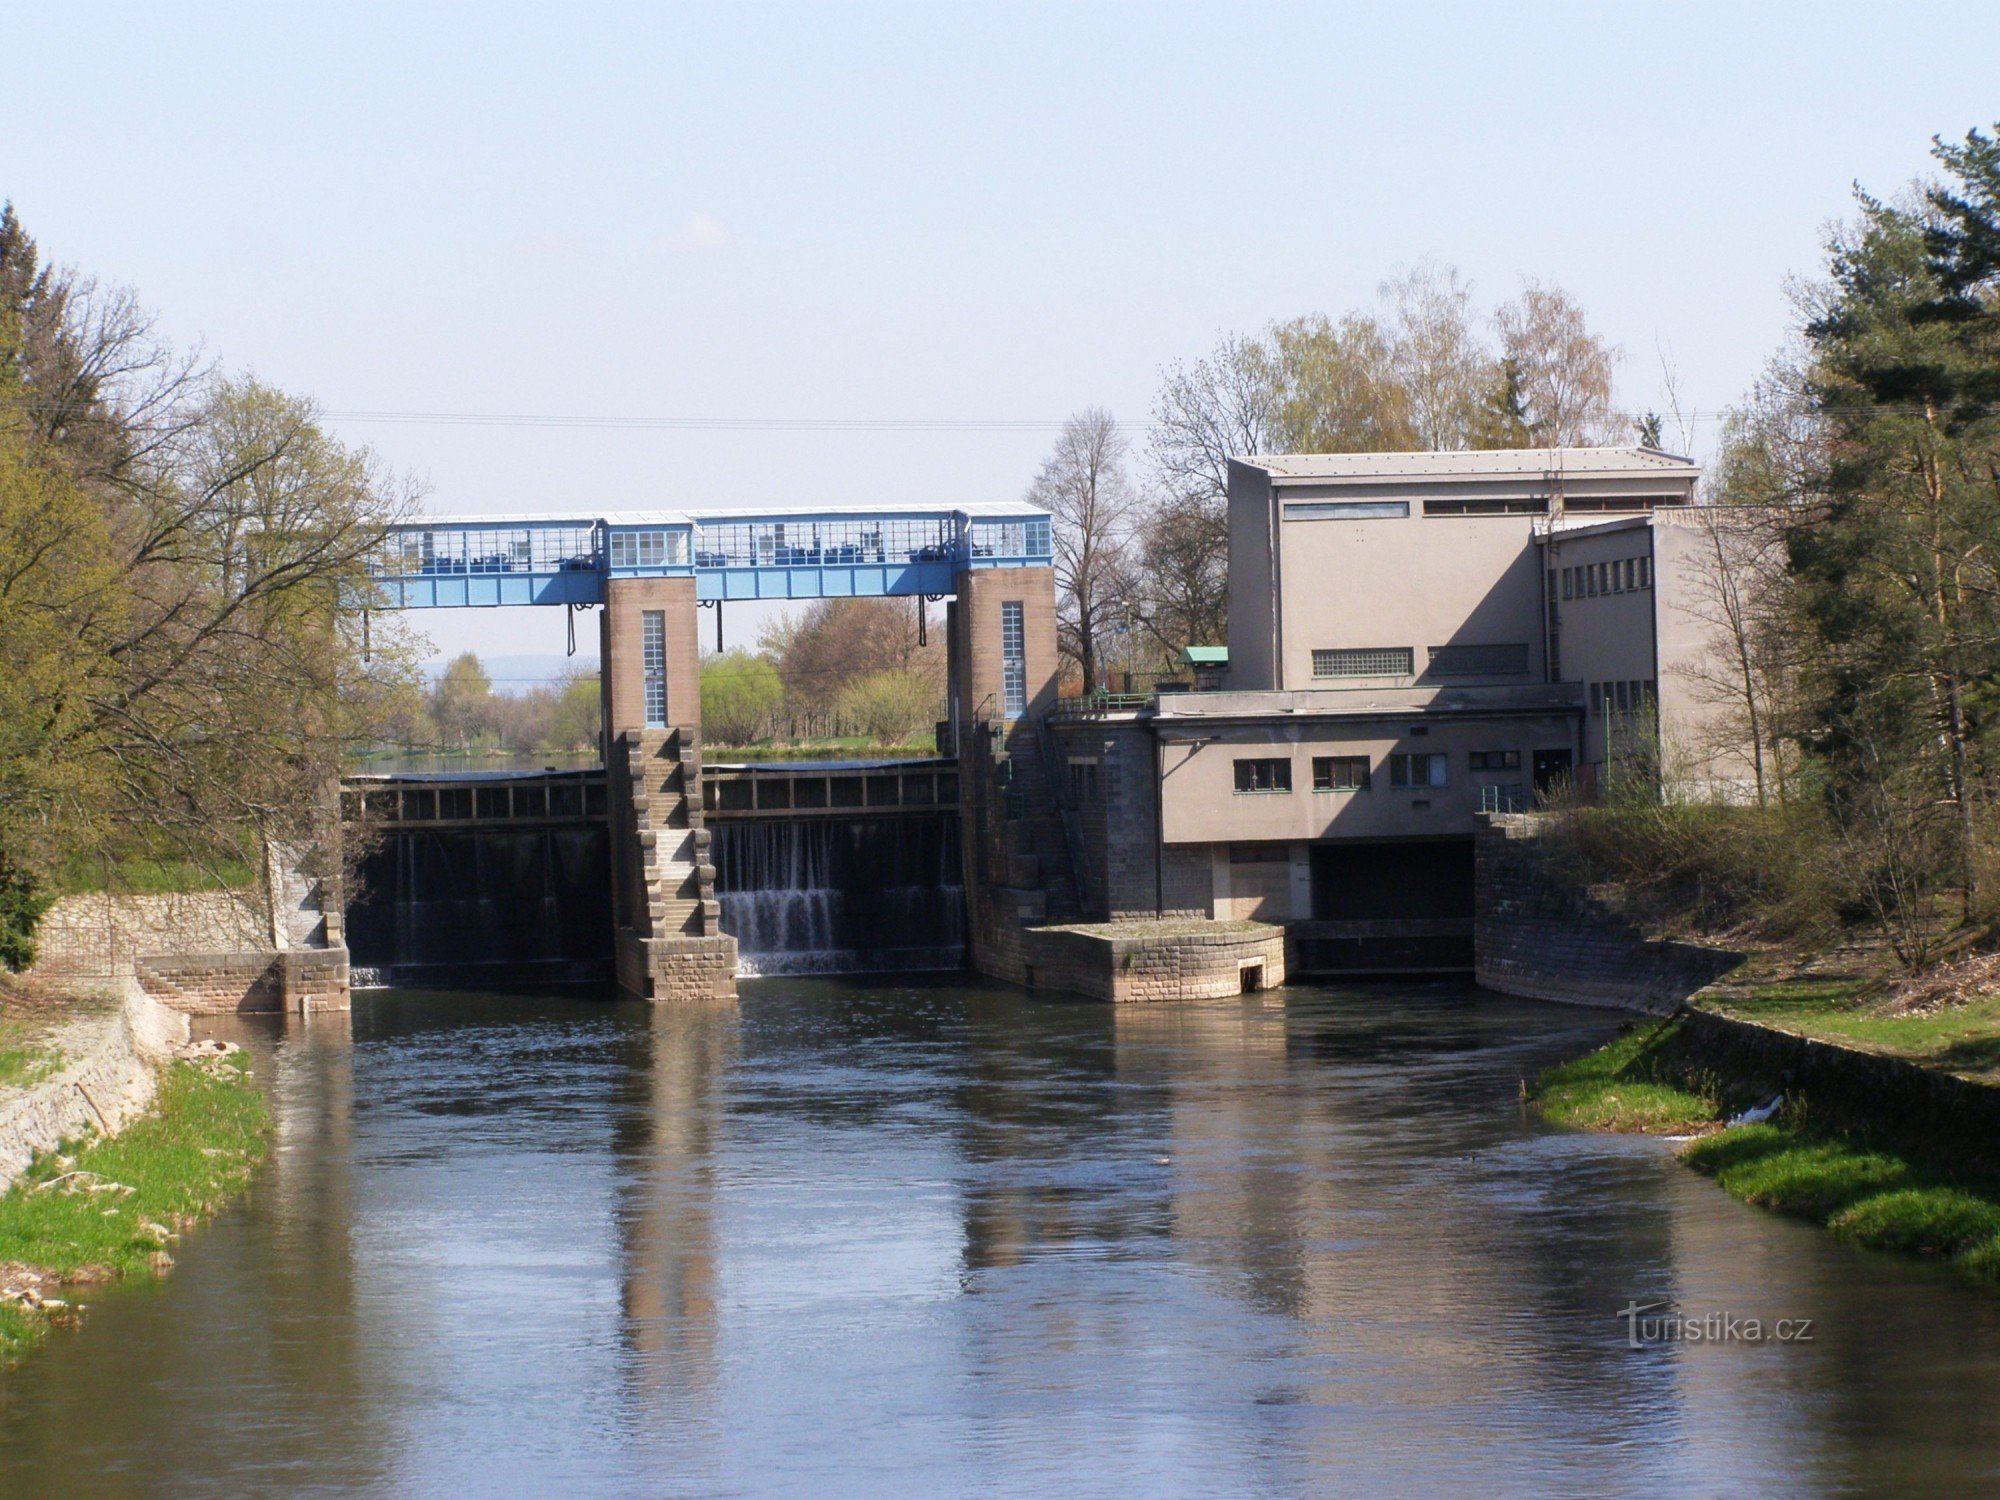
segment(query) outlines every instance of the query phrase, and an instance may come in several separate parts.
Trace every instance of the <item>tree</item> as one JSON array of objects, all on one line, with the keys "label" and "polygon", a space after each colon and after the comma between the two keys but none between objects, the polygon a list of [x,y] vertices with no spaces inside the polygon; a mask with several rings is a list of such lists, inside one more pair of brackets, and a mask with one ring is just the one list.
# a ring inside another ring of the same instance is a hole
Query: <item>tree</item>
[{"label": "tree", "polygon": [[559,754],[594,751],[598,748],[602,724],[601,684],[597,677],[580,675],[567,678],[558,684],[547,726],[537,744],[538,753]]},{"label": "tree", "polygon": [[1494,315],[1504,369],[1508,369],[1534,446],[1591,446],[1613,440],[1613,379],[1619,351],[1590,332],[1582,307],[1562,289],[1529,279],[1516,299],[1502,306]]},{"label": "tree", "polygon": [[928,646],[920,646],[916,612],[910,603],[887,598],[818,599],[796,617],[773,622],[759,637],[762,654],[774,662],[785,687],[785,713],[792,736],[832,733],[839,722],[841,696],[849,686],[884,668],[913,669],[942,688],[945,664],[941,636],[932,636]]},{"label": "tree", "polygon": [[162,341],[133,296],[44,264],[10,209],[0,213],[0,569],[9,573],[10,606],[0,612],[7,681],[0,690],[0,773],[16,782],[0,800],[0,857],[33,879],[80,848],[170,856],[228,871],[255,840],[307,841],[319,830],[323,798],[345,747],[362,737],[390,662],[363,667],[353,604],[367,595],[366,562],[413,497],[363,451],[340,446],[319,428],[311,404],[251,381],[224,381]]},{"label": "tree", "polygon": [[1394,311],[1391,363],[1406,396],[1409,418],[1419,448],[1449,451],[1474,446],[1480,414],[1492,382],[1494,357],[1472,311],[1470,287],[1462,283],[1456,268],[1427,262],[1384,284],[1380,291]]},{"label": "tree", "polygon": [[740,648],[706,658],[701,669],[701,714],[707,736],[716,743],[744,745],[768,735],[785,698],[785,685],[776,667],[768,660]]},{"label": "tree", "polygon": [[1274,423],[1282,452],[1324,452],[1402,451],[1420,446],[1413,394],[1403,382],[1398,349],[1388,328],[1371,316],[1352,312],[1336,322],[1319,313],[1274,326],[1269,335],[1280,377]]},{"label": "tree", "polygon": [[1087,690],[1097,685],[1100,646],[1111,625],[1128,616],[1125,600],[1127,558],[1131,525],[1139,501],[1124,469],[1128,447],[1109,411],[1090,407],[1070,418],[1029,490],[1027,499],[1052,515],[1059,643],[1063,652],[1077,663]]},{"label": "tree", "polygon": [[1227,640],[1228,528],[1226,507],[1192,496],[1169,496],[1139,523],[1136,545],[1137,566],[1129,604],[1134,622],[1153,645],[1164,664],[1175,662],[1186,645],[1223,645]]},{"label": "tree", "polygon": [[843,714],[877,745],[888,747],[901,745],[913,740],[938,722],[940,706],[937,685],[916,672],[902,669],[873,674],[850,686],[843,695]]},{"label": "tree", "polygon": [[447,740],[455,740],[462,747],[468,745],[486,721],[492,696],[491,680],[475,652],[465,652],[452,660],[440,676],[432,695],[432,712],[434,719]]}]

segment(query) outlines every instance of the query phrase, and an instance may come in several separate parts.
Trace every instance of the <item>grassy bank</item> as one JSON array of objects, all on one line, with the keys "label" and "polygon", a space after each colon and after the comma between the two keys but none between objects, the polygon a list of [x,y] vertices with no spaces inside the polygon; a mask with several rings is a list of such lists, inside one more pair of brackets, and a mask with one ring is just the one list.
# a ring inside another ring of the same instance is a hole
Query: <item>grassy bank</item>
[{"label": "grassy bank", "polygon": [[173,1262],[166,1246],[184,1230],[211,1215],[245,1187],[265,1151],[267,1109],[239,1053],[216,1061],[175,1063],[162,1077],[154,1111],[113,1138],[96,1140],[37,1162],[0,1200],[0,1285],[28,1299],[0,1301],[0,1363],[13,1362],[70,1312],[57,1286],[161,1273]]},{"label": "grassy bank", "polygon": [[1885,1005],[1881,982],[1834,980],[1830,981],[1781,981],[1748,986],[1734,985],[1718,995],[1703,998],[1704,1009],[1844,1045],[1891,1054],[1923,1065],[2000,1082],[2000,995],[1985,995],[1923,1013],[1896,1013]]},{"label": "grassy bank", "polygon": [[1842,1239],[1871,1248],[1943,1259],[1976,1282],[2000,1285],[2000,1181],[1949,1165],[1950,1142],[1894,1141],[1817,1128],[1801,1110],[1787,1108],[1770,1123],[1725,1128],[1723,1122],[1770,1086],[1762,1079],[1724,1076],[1692,1066],[1678,1054],[1675,1026],[1631,1031],[1590,1055],[1546,1070],[1526,1089],[1528,1101],[1551,1123],[1583,1129],[1698,1135],[1681,1150],[1681,1159],[1743,1201],[1822,1224]]}]

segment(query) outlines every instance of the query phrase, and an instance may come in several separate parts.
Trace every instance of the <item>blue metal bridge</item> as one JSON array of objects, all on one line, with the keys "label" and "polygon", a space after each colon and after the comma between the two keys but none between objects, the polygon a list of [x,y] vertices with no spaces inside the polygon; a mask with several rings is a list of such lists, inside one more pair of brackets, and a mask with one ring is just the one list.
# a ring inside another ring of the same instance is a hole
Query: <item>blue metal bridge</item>
[{"label": "blue metal bridge", "polygon": [[375,607],[397,609],[526,605],[601,605],[612,578],[693,577],[700,602],[863,596],[945,595],[954,592],[954,574],[968,569],[1046,567],[1052,562],[1050,515],[1024,502],[999,502],[954,508],[894,504],[852,509],[792,508],[716,511],[669,510],[604,514],[432,517],[396,526],[371,573],[381,595]]}]

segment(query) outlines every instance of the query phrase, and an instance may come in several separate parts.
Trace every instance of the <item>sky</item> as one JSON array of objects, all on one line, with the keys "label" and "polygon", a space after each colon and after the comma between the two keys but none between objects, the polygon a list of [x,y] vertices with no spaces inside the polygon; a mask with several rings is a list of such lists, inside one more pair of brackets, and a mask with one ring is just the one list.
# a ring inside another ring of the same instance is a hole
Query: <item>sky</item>
[{"label": "sky", "polygon": [[[1738,398],[1789,330],[1786,277],[1815,271],[1825,226],[1849,211],[1853,183],[1891,193],[1928,168],[1929,139],[2000,120],[2000,5],[1677,5],[535,4],[72,4],[10,12],[0,113],[0,185],[48,256],[137,289],[171,337],[320,403],[337,433],[419,480],[438,513],[1018,497],[1066,415],[1098,404],[1129,424],[1139,458],[1162,367],[1283,317],[1369,305],[1382,281],[1425,259],[1457,266],[1489,307],[1534,276],[1566,287],[1622,352],[1621,404],[1656,408],[1670,364],[1684,405],[1711,415]],[[434,612],[420,621],[439,651],[562,652],[561,610]],[[729,644],[753,644],[760,618],[745,609],[724,620]]]}]

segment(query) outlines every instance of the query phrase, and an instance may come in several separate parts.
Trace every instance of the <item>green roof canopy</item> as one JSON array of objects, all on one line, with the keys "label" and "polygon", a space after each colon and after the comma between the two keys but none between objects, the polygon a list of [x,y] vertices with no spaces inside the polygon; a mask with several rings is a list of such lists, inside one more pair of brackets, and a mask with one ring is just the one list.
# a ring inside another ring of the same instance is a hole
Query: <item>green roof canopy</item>
[{"label": "green roof canopy", "polygon": [[1180,660],[1181,664],[1193,667],[1226,667],[1228,663],[1228,648],[1224,646],[1205,646],[1191,645],[1183,649]]}]

